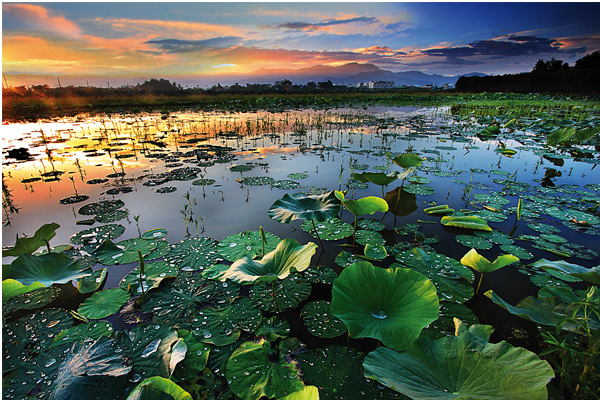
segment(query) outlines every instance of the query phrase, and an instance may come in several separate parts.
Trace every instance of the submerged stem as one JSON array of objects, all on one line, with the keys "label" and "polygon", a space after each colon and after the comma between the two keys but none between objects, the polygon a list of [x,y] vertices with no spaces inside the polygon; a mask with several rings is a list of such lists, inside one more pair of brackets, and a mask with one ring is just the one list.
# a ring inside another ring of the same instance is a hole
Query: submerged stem
[{"label": "submerged stem", "polygon": [[315,233],[323,250],[324,252],[324,247],[320,237],[317,230],[314,220],[311,220],[313,227]]}]

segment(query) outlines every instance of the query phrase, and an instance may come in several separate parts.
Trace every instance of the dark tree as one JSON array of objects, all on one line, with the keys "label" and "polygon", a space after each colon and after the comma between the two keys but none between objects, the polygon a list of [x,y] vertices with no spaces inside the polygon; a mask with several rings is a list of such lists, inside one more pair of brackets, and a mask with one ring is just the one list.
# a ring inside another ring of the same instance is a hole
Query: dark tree
[{"label": "dark tree", "polygon": [[583,57],[575,62],[575,69],[600,69],[600,51],[596,51]]}]

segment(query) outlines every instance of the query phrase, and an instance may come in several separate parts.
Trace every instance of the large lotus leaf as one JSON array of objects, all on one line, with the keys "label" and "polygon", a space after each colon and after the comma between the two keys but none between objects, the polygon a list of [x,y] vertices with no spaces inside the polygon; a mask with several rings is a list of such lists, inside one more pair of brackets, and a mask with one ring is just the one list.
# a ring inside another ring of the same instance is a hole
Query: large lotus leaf
[{"label": "large lotus leaf", "polygon": [[42,288],[46,288],[46,286],[39,282],[34,282],[30,285],[25,285],[18,281],[14,279],[4,279],[2,282],[2,299],[3,303],[9,299],[25,294],[35,291]]},{"label": "large lotus leaf", "polygon": [[156,376],[145,379],[128,395],[127,400],[192,400],[192,396],[178,385],[169,379],[161,377]]},{"label": "large lotus leaf", "polygon": [[99,262],[104,265],[115,265],[132,263],[139,260],[138,251],[141,251],[143,257],[144,257],[151,253],[157,246],[157,241],[140,238],[133,238],[116,243],[116,244],[109,240],[107,240],[97,249],[96,254]]},{"label": "large lotus leaf", "polygon": [[277,236],[269,232],[265,232],[266,243],[264,242],[260,231],[246,231],[236,234],[230,235],[224,238],[217,246],[219,254],[226,260],[234,262],[244,257],[249,256],[254,259],[258,256],[263,256],[267,253],[274,250],[281,239]]},{"label": "large lotus leaf", "polygon": [[143,292],[157,288],[164,279],[177,277],[179,271],[175,266],[163,261],[159,261],[157,262],[145,263],[144,273],[140,278],[140,266],[135,268],[121,280],[119,286],[123,289],[129,290],[133,294],[141,294],[143,288]]},{"label": "large lotus leaf", "polygon": [[362,373],[362,365],[365,355],[359,351],[350,347],[334,346],[307,351],[297,357],[306,384],[318,386],[321,400],[351,400],[380,399],[384,400],[399,399],[409,399],[401,394],[377,384],[376,380],[367,380]]},{"label": "large lotus leaf", "polygon": [[299,219],[322,221],[336,216],[340,210],[340,203],[333,191],[325,194],[310,196],[304,196],[301,194],[286,194],[269,208],[268,213],[269,217],[274,220],[283,223],[289,223],[294,220]]},{"label": "large lotus leaf", "polygon": [[387,202],[383,199],[379,197],[373,196],[368,196],[357,200],[345,199],[344,193],[340,191],[334,191],[335,195],[343,204],[350,212],[356,216],[369,215],[373,214],[376,212],[384,212],[388,211],[389,207]]},{"label": "large lotus leaf", "polygon": [[157,243],[157,247],[150,253],[148,255],[144,256],[144,259],[149,261],[151,260],[155,260],[161,258],[162,258],[169,253],[170,253],[171,249],[171,245],[168,241],[164,240],[157,240],[156,243]]},{"label": "large lotus leaf", "polygon": [[219,310],[211,307],[202,309],[192,323],[192,331],[198,340],[218,346],[228,345],[237,341],[242,330],[253,333],[260,324],[262,317],[260,309],[247,297],[240,297],[233,302],[228,308]]},{"label": "large lotus leaf", "polygon": [[111,323],[106,321],[93,321],[86,324],[77,325],[67,329],[62,330],[54,339],[52,343],[49,347],[52,348],[60,346],[67,343],[78,342],[83,342],[85,338],[94,339],[98,339],[103,336],[110,337],[114,331]]},{"label": "large lotus leaf", "polygon": [[41,308],[51,303],[58,298],[61,291],[60,288],[54,287],[42,287],[40,289],[22,294],[11,298],[7,302],[4,298],[2,305],[4,313],[8,314],[20,310],[25,310]]},{"label": "large lotus leaf", "polygon": [[217,263],[222,260],[217,251],[217,241],[211,238],[200,237],[185,239],[172,245],[171,250],[168,254],[164,256],[165,260],[171,263],[176,264],[181,271],[200,271]]},{"label": "large lotus leaf", "polygon": [[[133,362],[133,368],[130,374],[129,383],[136,384],[147,377],[154,376],[169,377],[177,365],[172,365],[171,358],[174,346],[179,340],[177,332],[170,327],[165,325],[151,324],[141,324],[130,330],[124,332],[122,340],[129,349],[129,355]],[[133,388],[129,387],[126,390]]]},{"label": "large lotus leaf", "polygon": [[18,257],[11,263],[7,278],[14,279],[26,286],[32,285],[34,282],[38,282],[48,287],[54,284],[61,284],[68,283],[73,280],[90,275],[91,271],[81,271],[77,261],[73,262],[70,258],[60,253],[51,253],[38,256],[34,256],[27,254],[23,254]]},{"label": "large lotus leaf", "polygon": [[[337,218],[331,218],[321,222],[317,222],[313,220],[307,220],[301,225],[301,229],[316,238],[320,238],[322,240],[339,240],[351,236],[353,232],[353,227]],[[315,232],[315,226],[316,228],[316,235]]]},{"label": "large lotus leaf", "polygon": [[84,230],[75,234],[70,237],[70,242],[74,244],[85,245],[89,245],[95,248],[101,245],[104,240],[114,240],[123,234],[125,230],[125,226],[118,224],[108,224]]},{"label": "large lotus leaf", "polygon": [[55,222],[50,224],[45,224],[35,232],[34,236],[30,237],[17,238],[16,242],[14,247],[2,250],[2,256],[18,256],[22,254],[30,254],[37,250],[41,246],[50,241],[56,234],[55,230],[61,226]]},{"label": "large lotus leaf", "polygon": [[477,326],[472,326],[467,332],[463,331],[459,336],[442,338],[435,341],[427,338],[420,338],[407,350],[401,353],[393,350],[381,347],[368,354],[364,362],[364,376],[373,379],[416,400],[427,399],[469,399],[542,400],[548,397],[546,386],[554,376],[551,366],[533,353],[523,348],[515,347],[504,341],[494,344],[488,343],[486,339],[474,333]]},{"label": "large lotus leaf", "polygon": [[384,186],[388,185],[398,179],[398,173],[395,171],[389,174],[386,174],[382,172],[371,172],[353,173],[352,177],[357,180],[364,183],[369,182],[373,183],[377,185]]},{"label": "large lotus leaf", "polygon": [[580,279],[593,284],[593,285],[600,286],[600,265],[589,269],[582,266],[561,260],[555,261],[550,261],[542,258],[531,265],[537,267],[547,270],[552,270],[561,272]]},{"label": "large lotus leaf", "polygon": [[255,261],[248,257],[242,259],[237,261],[221,276],[220,280],[224,281],[228,279],[241,284],[249,284],[264,281],[268,282],[286,278],[291,272],[302,271],[310,266],[311,258],[315,254],[317,245],[311,242],[305,245],[300,245],[295,239],[284,239],[278,244],[276,249],[268,253],[259,261]]},{"label": "large lotus leaf", "polygon": [[224,282],[212,281],[190,273],[180,273],[173,283],[165,285],[152,295],[149,301],[141,305],[144,312],[153,314],[154,321],[188,329],[196,316],[201,305],[211,304],[217,307],[226,308],[238,297],[241,288],[238,284],[228,281]]},{"label": "large lotus leaf", "polygon": [[230,357],[237,348],[243,343],[249,340],[255,336],[242,331],[239,340],[232,344],[220,347],[213,346],[210,353],[208,361],[208,367],[217,375],[221,377],[225,377],[226,369],[226,365]]},{"label": "large lotus leaf", "polygon": [[263,310],[270,312],[283,311],[291,308],[295,308],[302,301],[306,299],[310,295],[312,287],[308,279],[300,274],[292,274],[285,279],[269,282],[260,282],[252,286],[250,292],[250,296],[255,303]]},{"label": "large lotus leaf", "polygon": [[387,153],[387,157],[391,159],[395,164],[404,169],[412,167],[417,167],[424,161],[421,157],[416,154],[412,153],[407,153],[397,156],[392,159],[390,153]]},{"label": "large lotus leaf", "polygon": [[519,261],[519,258],[509,254],[501,255],[496,258],[492,263],[484,257],[478,254],[476,249],[472,249],[464,255],[460,260],[462,264],[467,266],[483,274],[495,271],[505,266]]},{"label": "large lotus leaf", "polygon": [[82,394],[85,393],[85,398],[92,399],[115,399],[119,397],[120,393],[126,382],[125,377],[131,369],[130,363],[127,357],[122,353],[123,349],[119,343],[106,337],[102,337],[97,340],[74,344],[63,362],[58,369],[56,377],[50,389],[50,399],[56,399],[75,400],[80,399]]},{"label": "large lotus leaf", "polygon": [[434,284],[420,273],[409,269],[399,268],[382,269],[367,262],[358,262],[344,269],[333,285],[331,307],[332,313],[346,324],[351,337],[358,338],[370,337],[381,340],[385,346],[401,350],[409,347],[419,335],[422,329],[438,318],[439,302]]},{"label": "large lotus leaf", "polygon": [[290,326],[287,320],[281,318],[277,318],[277,316],[273,316],[269,318],[263,318],[260,325],[255,332],[255,336],[262,336],[266,338],[269,342],[273,342],[280,338],[284,338],[288,337],[290,330]]},{"label": "large lotus leaf", "polygon": [[178,363],[172,376],[175,381],[180,381],[189,379],[200,374],[206,367],[210,352],[210,345],[200,342],[193,333],[187,330],[179,330],[178,334],[185,342],[187,349],[184,359],[179,363]]},{"label": "large lotus leaf", "polygon": [[442,225],[446,226],[457,227],[467,229],[489,231],[493,229],[488,226],[486,221],[478,217],[472,216],[444,216],[441,221]]},{"label": "large lotus leaf", "polygon": [[94,293],[79,306],[78,313],[89,319],[99,319],[107,317],[115,313],[131,298],[131,294],[127,291],[119,288],[113,288]]},{"label": "large lotus leaf", "polygon": [[449,257],[433,252],[426,252],[418,247],[414,249],[400,253],[395,257],[399,264],[391,264],[395,267],[399,266],[412,269],[426,276],[433,282],[437,289],[440,300],[462,303],[472,298],[474,293],[471,283],[474,278],[473,273],[463,266],[457,261]]},{"label": "large lotus leaf", "polygon": [[320,398],[319,393],[319,389],[315,386],[306,386],[301,390],[290,394],[280,399],[281,400],[319,400]]},{"label": "large lotus leaf", "polygon": [[[88,277],[80,278],[77,282],[77,288],[80,293],[84,294],[91,293],[99,289],[105,281],[107,274],[107,267],[99,270],[93,271]],[[89,270],[91,271],[91,267]]]},{"label": "large lotus leaf", "polygon": [[71,327],[73,323],[73,318],[68,312],[62,309],[47,309],[38,311],[34,314],[22,318],[6,325],[3,330],[3,345],[4,351],[3,372],[13,369],[24,361],[29,359],[34,355],[47,349],[53,341],[54,337],[64,329]]},{"label": "large lotus leaf", "polygon": [[301,315],[303,319],[304,324],[310,333],[318,337],[329,338],[338,337],[347,331],[347,328],[341,320],[331,314],[330,303],[324,300],[317,300],[306,304],[302,309]]},{"label": "large lotus leaf", "polygon": [[279,399],[293,393],[304,389],[304,385],[300,379],[298,367],[295,361],[286,361],[282,355],[278,355],[276,349],[267,341],[263,339],[257,342],[245,342],[234,351],[226,365],[226,376],[231,390],[244,400],[258,400],[263,396]]},{"label": "large lotus leaf", "polygon": [[124,206],[124,202],[121,200],[106,200],[95,203],[87,204],[79,209],[78,213],[82,215],[98,215],[105,214],[112,211],[116,210]]},{"label": "large lotus leaf", "polygon": [[[537,323],[542,325],[557,326],[559,322],[567,316],[571,316],[575,311],[576,305],[565,302],[558,297],[547,297],[537,298],[529,296],[520,301],[516,306],[512,306],[492,291],[490,290],[483,293],[494,302],[512,314]],[[589,314],[588,319],[591,328],[596,329],[600,328],[600,322],[597,316]],[[563,327],[563,329],[570,330],[576,330],[579,325],[568,322]],[[584,312],[580,310],[576,317],[585,318]]]}]

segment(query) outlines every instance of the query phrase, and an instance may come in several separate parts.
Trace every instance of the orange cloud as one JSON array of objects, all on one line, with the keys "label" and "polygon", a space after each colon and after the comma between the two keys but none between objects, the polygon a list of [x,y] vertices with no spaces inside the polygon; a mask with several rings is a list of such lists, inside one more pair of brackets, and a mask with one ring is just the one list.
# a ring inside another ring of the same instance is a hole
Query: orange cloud
[{"label": "orange cloud", "polygon": [[3,3],[3,18],[13,19],[11,22],[23,27],[25,29],[52,33],[71,38],[79,37],[81,33],[81,29],[74,23],[61,16],[53,16],[49,15],[48,10],[41,6],[29,4],[21,4]]}]

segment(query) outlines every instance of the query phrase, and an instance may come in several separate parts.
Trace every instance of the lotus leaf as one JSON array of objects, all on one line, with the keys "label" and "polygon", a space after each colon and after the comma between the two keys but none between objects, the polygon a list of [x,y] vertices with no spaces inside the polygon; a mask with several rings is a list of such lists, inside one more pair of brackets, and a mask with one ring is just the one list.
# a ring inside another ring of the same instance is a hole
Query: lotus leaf
[{"label": "lotus leaf", "polygon": [[355,235],[355,239],[358,244],[365,246],[368,244],[375,245],[383,245],[386,243],[384,238],[381,233],[369,230],[358,230]]},{"label": "lotus leaf", "polygon": [[157,246],[157,242],[153,240],[149,240],[140,238],[133,238],[116,243],[116,244],[109,240],[104,241],[104,243],[97,248],[96,254],[100,263],[104,265],[115,265],[132,263],[139,260],[138,251],[141,251],[143,257],[144,257],[151,253]]},{"label": "lotus leaf", "polygon": [[336,272],[332,269],[328,267],[324,266],[318,266],[316,267],[312,267],[304,271],[303,274],[304,276],[309,282],[317,284],[325,284],[329,285],[333,283],[337,276]]},{"label": "lotus leaf", "polygon": [[300,183],[292,180],[277,180],[272,183],[272,187],[284,190],[290,190],[298,188],[300,185]]},{"label": "lotus leaf", "polygon": [[128,395],[127,400],[156,400],[160,399],[177,400],[192,400],[192,396],[186,391],[172,381],[162,377],[155,376],[146,379],[136,386],[134,390]]},{"label": "lotus leaf", "polygon": [[307,173],[303,172],[301,173],[291,173],[287,175],[288,178],[293,179],[304,179],[308,177],[309,176]]},{"label": "lotus leaf", "polygon": [[294,220],[298,219],[315,220],[320,222],[335,217],[340,210],[340,203],[333,191],[322,195],[305,196],[298,194],[291,195],[287,194],[272,204],[268,211],[269,218],[282,223],[289,223]]},{"label": "lotus leaf", "polygon": [[554,226],[548,224],[542,223],[535,223],[531,222],[533,223],[528,223],[527,226],[533,230],[537,231],[541,233],[546,233],[555,234],[560,232],[560,229]]},{"label": "lotus leaf", "polygon": [[152,313],[155,321],[188,329],[192,321],[197,315],[198,307],[203,304],[211,304],[223,308],[229,307],[230,303],[239,295],[240,288],[238,284],[229,281],[225,282],[218,282],[205,279],[191,273],[181,272],[173,283],[165,285],[152,295],[151,299],[142,305],[143,311]]},{"label": "lotus leaf", "polygon": [[418,167],[424,160],[416,154],[412,153],[407,153],[396,156],[392,160],[390,152],[385,155],[395,163],[395,164],[404,169],[412,167]]},{"label": "lotus leaf", "polygon": [[78,313],[90,319],[101,319],[109,316],[117,312],[131,297],[130,293],[125,290],[118,288],[113,288],[94,293],[79,306]]},{"label": "lotus leaf", "polygon": [[28,316],[19,319],[6,325],[3,330],[3,347],[4,352],[3,371],[6,372],[13,369],[36,354],[45,350],[51,345],[53,338],[64,329],[71,327],[73,323],[73,318],[68,312],[62,309],[45,309]]},{"label": "lotus leaf", "polygon": [[70,242],[74,244],[85,245],[90,245],[94,247],[101,245],[104,240],[114,240],[123,234],[125,230],[125,226],[118,224],[110,224],[84,230],[75,234],[70,237]]},{"label": "lotus leaf", "polygon": [[409,182],[417,184],[426,184],[431,182],[431,180],[427,178],[423,177],[413,176],[414,177],[409,177],[408,180]]},{"label": "lotus leaf", "polygon": [[363,183],[357,180],[353,179],[349,179],[346,183],[346,187],[349,189],[366,189],[369,187],[367,183]]},{"label": "lotus leaf", "polygon": [[369,196],[356,200],[345,199],[344,193],[339,191],[334,191],[335,195],[351,213],[357,216],[355,217],[369,214],[370,215],[376,212],[386,212],[389,208],[388,204],[384,199],[377,197],[373,196]]},{"label": "lotus leaf", "polygon": [[54,339],[49,348],[61,346],[66,343],[78,342],[82,342],[87,338],[94,339],[98,339],[102,336],[109,337],[113,334],[113,328],[111,323],[106,321],[94,321],[86,324],[77,325],[67,329],[62,330]]},{"label": "lotus leaf", "polygon": [[437,339],[446,336],[454,336],[456,331],[455,322],[455,317],[467,324],[479,324],[479,321],[476,315],[465,305],[460,303],[440,302],[440,311],[439,318],[422,331],[421,337],[426,337],[430,339]]},{"label": "lotus leaf", "polygon": [[29,254],[22,254],[13,261],[7,274],[7,278],[16,280],[28,287],[37,281],[47,287],[55,284],[63,284],[91,274],[91,272],[80,270],[78,262],[73,260],[61,253],[50,253],[38,256],[33,256]]},{"label": "lotus leaf", "polygon": [[281,400],[320,400],[319,393],[319,389],[315,386],[307,386],[301,390],[290,394],[282,398]]},{"label": "lotus leaf", "polygon": [[304,389],[304,385],[300,379],[298,367],[295,361],[290,362],[285,360],[283,356],[278,354],[275,348],[266,339],[255,342],[246,342],[242,344],[233,352],[226,366],[226,376],[231,390],[244,400],[258,400],[263,396],[270,398],[281,398],[293,393]]},{"label": "lotus leaf", "polygon": [[226,260],[234,262],[244,257],[248,256],[254,259],[258,256],[263,256],[267,253],[273,251],[281,240],[279,237],[269,232],[265,232],[266,243],[264,242],[260,231],[246,231],[236,234],[230,235],[224,238],[217,246],[219,254]]},{"label": "lotus leaf", "polygon": [[508,235],[502,232],[493,230],[489,232],[481,231],[475,231],[474,234],[485,239],[486,239],[495,244],[503,245],[506,244],[513,244],[514,240]]},{"label": "lotus leaf", "polygon": [[218,346],[228,345],[237,341],[240,335],[240,330],[244,330],[248,332],[254,332],[260,324],[262,316],[258,307],[248,297],[240,297],[233,302],[228,308],[220,310],[213,308],[205,308],[198,312],[197,316],[192,323],[192,331],[198,340]]},{"label": "lotus leaf", "polygon": [[121,200],[107,200],[94,203],[88,204],[82,207],[77,212],[82,215],[100,215],[105,214],[118,209],[124,206],[124,202]]},{"label": "lotus leaf", "polygon": [[457,242],[467,247],[474,248],[481,250],[487,250],[492,249],[493,245],[490,241],[485,238],[472,235],[458,235],[454,238]]},{"label": "lotus leaf", "polygon": [[492,229],[488,226],[486,221],[478,217],[472,216],[444,216],[441,221],[442,225],[446,226],[455,227],[466,229],[480,230],[487,231],[492,231]]},{"label": "lotus leaf", "polygon": [[290,326],[287,320],[278,318],[275,316],[268,318],[263,318],[260,325],[255,332],[255,336],[262,336],[266,338],[269,342],[273,342],[280,338],[284,338],[288,337],[290,330]]},{"label": "lotus leaf", "polygon": [[480,202],[485,203],[490,203],[498,205],[505,205],[510,203],[510,200],[507,199],[497,194],[486,194],[481,193],[473,195],[475,196],[473,197]]},{"label": "lotus leaf", "polygon": [[401,353],[393,350],[381,347],[368,354],[364,362],[365,376],[377,380],[381,383],[414,399],[447,399],[468,398],[540,400],[547,398],[546,384],[555,376],[550,365],[531,352],[522,348],[514,347],[505,341],[495,344],[488,343],[487,338],[477,332],[478,326],[476,325],[454,337],[446,337],[435,340],[424,338],[417,339],[411,348]]},{"label": "lotus leaf", "polygon": [[525,260],[534,258],[533,254],[526,250],[521,247],[514,245],[511,244],[501,245],[500,248],[502,251],[517,257],[522,260]]},{"label": "lotus leaf", "polygon": [[381,244],[371,244],[367,243],[365,246],[364,250],[364,254],[366,258],[377,260],[382,260],[386,258],[387,256],[387,251],[385,247]]},{"label": "lotus leaf", "polygon": [[553,243],[557,243],[561,244],[569,242],[568,241],[568,240],[560,236],[553,234],[543,233],[539,236],[543,239],[549,241]]},{"label": "lotus leaf", "polygon": [[376,231],[381,231],[385,228],[385,224],[382,223],[373,219],[361,219],[356,223],[358,223],[358,227],[362,229]]},{"label": "lotus leaf", "polygon": [[331,307],[332,313],[346,324],[351,337],[358,338],[369,337],[381,340],[385,346],[401,350],[409,347],[419,335],[422,329],[438,318],[439,303],[434,284],[420,273],[405,268],[378,268],[367,262],[358,262],[344,269],[333,285]]},{"label": "lotus leaf", "polygon": [[199,186],[208,186],[213,184],[217,181],[213,179],[197,179],[199,180],[191,181],[192,185]]},{"label": "lotus leaf", "polygon": [[171,245],[171,250],[168,254],[164,256],[165,261],[177,265],[181,271],[200,271],[217,263],[222,260],[217,251],[217,241],[213,239],[204,237],[195,237],[186,239]]},{"label": "lotus leaf", "polygon": [[37,250],[41,246],[50,241],[56,234],[55,230],[61,226],[55,222],[50,224],[45,224],[36,231],[33,237],[27,237],[17,238],[15,245],[13,247],[2,250],[2,257],[10,256],[14,256],[16,257],[22,254],[31,254]]},{"label": "lotus leaf", "polygon": [[208,361],[208,367],[217,375],[221,377],[225,376],[226,369],[226,365],[232,353],[243,343],[249,340],[255,336],[251,335],[246,332],[242,331],[239,340],[232,344],[220,347],[212,346]]},{"label": "lotus leaf", "polygon": [[353,173],[352,177],[356,180],[364,183],[369,182],[373,183],[380,186],[386,186],[398,179],[398,172],[393,172],[390,174],[386,174],[382,172],[376,172],[378,173],[370,172],[363,172],[361,173]]},{"label": "lotus leaf", "polygon": [[142,238],[147,239],[153,239],[155,240],[163,238],[167,235],[168,231],[166,229],[162,228],[155,228],[157,229],[152,229],[145,232],[141,235]]},{"label": "lotus leaf", "polygon": [[433,215],[437,215],[444,214],[453,213],[455,210],[451,208],[447,205],[441,205],[437,206],[426,208],[423,211],[428,214]]},{"label": "lotus leaf", "polygon": [[[42,288],[12,297],[7,302],[3,297],[3,304],[2,304],[4,313],[7,314],[20,310],[25,310],[41,308],[53,302],[59,295],[61,291],[60,288],[54,287],[47,287],[42,286]],[[3,287],[3,296],[5,291]]]},{"label": "lotus leaf", "polygon": [[144,272],[142,276],[142,285],[140,285],[140,267],[138,266],[122,279],[119,285],[122,289],[128,290],[133,294],[141,294],[153,289],[157,288],[164,279],[177,277],[179,271],[177,268],[164,261],[145,263]]},{"label": "lotus leaf", "polygon": [[213,280],[219,280],[222,275],[229,269],[230,265],[222,264],[216,264],[212,266],[204,269],[201,274],[203,278]]},{"label": "lotus leaf", "polygon": [[550,261],[545,259],[541,259],[532,264],[534,267],[538,267],[549,271],[547,272],[557,271],[593,284],[593,285],[600,286],[600,266],[593,267],[588,269],[588,268],[575,264],[560,260],[556,261]]},{"label": "lotus leaf", "polygon": [[301,315],[305,325],[310,333],[318,337],[329,338],[338,337],[347,331],[347,328],[341,320],[331,314],[330,306],[330,302],[323,300],[317,300],[306,304],[302,309]]},{"label": "lotus leaf", "polygon": [[200,374],[206,367],[210,352],[210,345],[200,342],[193,333],[187,330],[179,330],[178,333],[179,337],[184,341],[187,350],[184,359],[178,363],[173,373],[172,378],[176,381],[181,381],[189,379]]},{"label": "lotus leaf", "polygon": [[[314,237],[318,237],[322,240],[339,240],[351,236],[353,231],[353,227],[337,218],[331,218],[321,222],[315,222],[314,220],[306,221],[301,225],[301,229]],[[315,232],[315,226],[316,228],[316,235]]]},{"label": "lotus leaf", "polygon": [[336,264],[340,266],[341,267],[347,267],[361,260],[356,254],[353,254],[345,251],[341,251],[336,257],[335,260]]},{"label": "lotus leaf", "polygon": [[352,347],[333,346],[308,351],[297,357],[306,384],[314,385],[319,387],[319,394],[321,399],[357,400],[362,399],[379,399],[386,400],[399,399],[403,400],[408,398],[396,392],[377,384],[375,380],[368,380],[363,376],[362,367],[365,355]]},{"label": "lotus leaf", "polygon": [[230,171],[237,172],[246,172],[252,170],[254,167],[254,165],[235,165],[230,168]]},{"label": "lotus leaf", "polygon": [[305,245],[300,245],[295,239],[284,239],[278,244],[276,249],[268,253],[259,261],[254,261],[248,256],[235,262],[220,278],[221,281],[228,279],[241,284],[251,284],[257,282],[267,281],[268,282],[286,278],[291,272],[304,270],[310,266],[311,258],[315,254],[317,245],[311,242]]},{"label": "lotus leaf", "polygon": [[260,282],[254,285],[250,291],[250,296],[255,303],[262,309],[269,312],[282,311],[291,308],[295,308],[298,304],[309,296],[312,288],[311,285],[306,278],[299,274],[292,274],[285,279],[269,282]]},{"label": "lotus leaf", "polygon": [[498,257],[492,263],[484,257],[478,254],[475,249],[472,249],[464,255],[460,260],[462,264],[467,266],[481,273],[482,274],[492,272],[505,266],[513,263],[519,261],[519,259],[512,255],[502,255]]},{"label": "lotus leaf", "polygon": [[15,297],[35,291],[42,288],[46,288],[46,286],[39,282],[34,282],[30,285],[25,285],[18,281],[14,279],[4,279],[2,282],[2,299],[3,303],[7,300]]},{"label": "lotus leaf", "polygon": [[403,187],[403,190],[409,193],[417,195],[433,195],[435,192],[434,188],[430,186],[422,184],[410,184],[408,185]]},{"label": "lotus leaf", "polygon": [[95,215],[94,218],[98,223],[110,223],[118,221],[128,217],[129,215],[129,211],[127,210],[114,210],[100,215]]},{"label": "lotus leaf", "polygon": [[[84,294],[91,293],[99,289],[104,282],[106,278],[107,274],[107,268],[102,269],[92,272],[88,277],[80,278],[77,282],[77,288],[80,293]],[[91,271],[91,267],[89,270]]]},{"label": "lotus leaf", "polygon": [[170,243],[165,240],[157,240],[156,242],[157,246],[154,250],[144,257],[145,260],[155,260],[159,258],[161,258],[167,255],[171,251],[171,247]]}]

